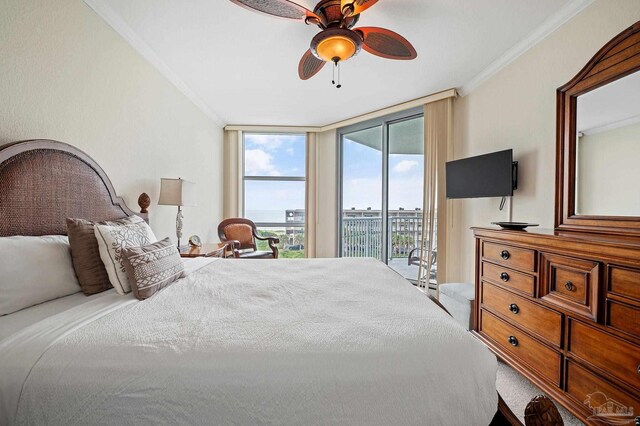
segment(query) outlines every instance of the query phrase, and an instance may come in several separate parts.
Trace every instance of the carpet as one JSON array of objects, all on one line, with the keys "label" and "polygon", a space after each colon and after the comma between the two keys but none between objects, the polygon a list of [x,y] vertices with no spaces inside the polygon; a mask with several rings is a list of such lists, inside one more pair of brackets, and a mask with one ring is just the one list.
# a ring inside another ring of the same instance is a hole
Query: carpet
[{"label": "carpet", "polygon": [[[524,411],[527,404],[535,395],[546,394],[533,384],[522,375],[512,368],[503,362],[499,362],[496,383],[498,391],[506,403],[517,417],[524,423]],[[556,403],[564,422],[565,426],[580,426],[584,424],[566,410]]]}]

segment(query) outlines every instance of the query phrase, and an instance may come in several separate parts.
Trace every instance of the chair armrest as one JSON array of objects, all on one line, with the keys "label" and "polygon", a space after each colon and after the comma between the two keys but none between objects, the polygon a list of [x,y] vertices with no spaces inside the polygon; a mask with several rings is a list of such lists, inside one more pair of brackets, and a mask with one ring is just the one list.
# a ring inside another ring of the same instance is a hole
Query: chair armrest
[{"label": "chair armrest", "polygon": [[413,253],[417,251],[420,252],[420,248],[418,247],[414,247],[409,253],[407,258],[408,264],[409,266],[416,263],[413,262],[418,261],[419,261],[419,253],[418,256],[414,258],[413,255]]},{"label": "chair armrest", "polygon": [[254,237],[259,240],[264,241],[268,241],[269,246],[273,254],[273,258],[276,259],[278,258],[278,249],[276,245],[280,242],[279,238],[273,237],[261,237],[255,234],[254,233]]},{"label": "chair armrest", "polygon": [[277,244],[280,242],[278,238],[276,237],[261,237],[257,235],[254,235],[255,238],[259,240],[272,242],[276,244]]}]

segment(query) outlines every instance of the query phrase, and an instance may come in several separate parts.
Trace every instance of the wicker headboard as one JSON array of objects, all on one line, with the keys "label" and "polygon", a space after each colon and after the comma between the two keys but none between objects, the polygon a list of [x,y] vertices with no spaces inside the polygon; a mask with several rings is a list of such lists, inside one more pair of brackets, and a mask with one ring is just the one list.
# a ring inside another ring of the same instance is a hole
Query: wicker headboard
[{"label": "wicker headboard", "polygon": [[66,217],[82,218],[99,221],[115,219],[128,215],[136,214],[148,221],[147,213],[137,213],[127,207],[122,199],[116,195],[112,184],[106,174],[95,161],[82,151],[68,144],[51,140],[29,140],[9,144],[0,147],[0,236],[23,235],[43,235],[66,234]]}]

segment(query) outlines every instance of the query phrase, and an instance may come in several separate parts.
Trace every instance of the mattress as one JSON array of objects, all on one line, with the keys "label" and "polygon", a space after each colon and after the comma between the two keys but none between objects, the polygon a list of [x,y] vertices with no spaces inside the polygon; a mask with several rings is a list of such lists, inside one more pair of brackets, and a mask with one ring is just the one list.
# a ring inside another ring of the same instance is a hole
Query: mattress
[{"label": "mattress", "polygon": [[[0,316],[0,342],[15,333],[33,324],[80,305],[99,299],[107,297],[113,299],[114,303],[121,302],[133,296],[118,296],[114,288],[100,293],[89,296],[87,296],[80,292],[21,310],[9,315]],[[186,274],[189,274],[214,260],[207,258],[185,258],[184,261]]]},{"label": "mattress", "polygon": [[498,406],[495,379],[497,365],[495,356],[413,286],[383,264],[372,259],[282,260],[274,261],[214,260],[142,303],[128,296],[102,295],[26,326],[0,342],[0,424],[159,424],[451,424],[488,425]]}]

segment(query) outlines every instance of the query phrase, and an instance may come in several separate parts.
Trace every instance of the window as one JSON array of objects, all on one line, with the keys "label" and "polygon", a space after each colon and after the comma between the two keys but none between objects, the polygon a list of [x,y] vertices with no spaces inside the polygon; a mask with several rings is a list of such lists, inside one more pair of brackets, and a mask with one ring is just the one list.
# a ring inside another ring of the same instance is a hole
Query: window
[{"label": "window", "polygon": [[339,129],[341,166],[340,171],[341,196],[339,212],[340,222],[340,256],[345,257],[374,257],[380,259],[406,278],[415,281],[418,275],[418,266],[416,262],[410,262],[409,255],[415,256],[419,252],[421,243],[424,166],[424,121],[422,109],[415,109]]},{"label": "window", "polygon": [[[279,237],[280,241],[279,248],[281,257],[304,257],[305,191],[305,166],[306,134],[269,134],[243,133],[243,154],[244,216],[257,224],[259,235]],[[266,242],[258,241],[258,250],[269,250]]]}]

